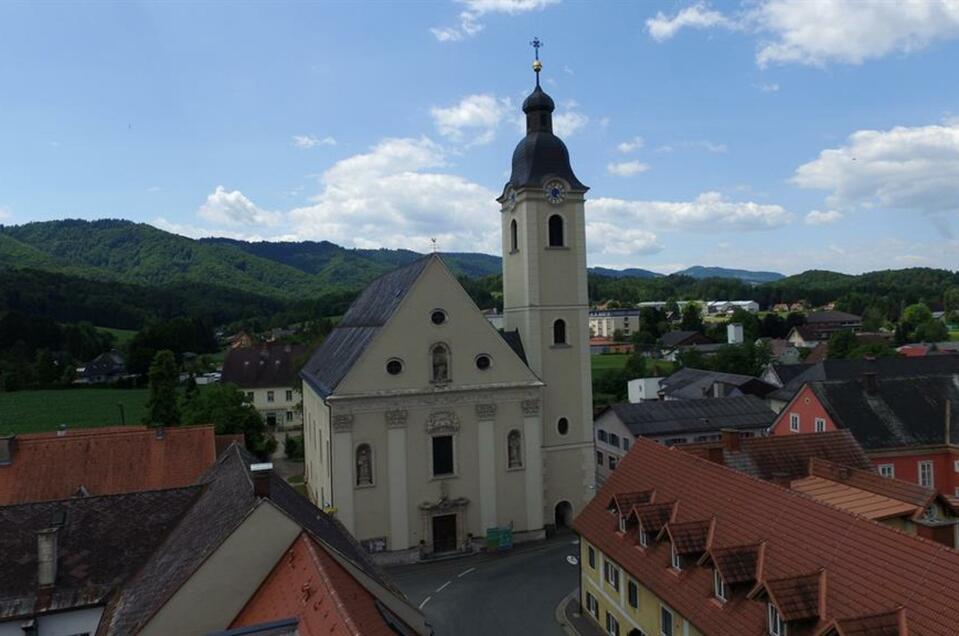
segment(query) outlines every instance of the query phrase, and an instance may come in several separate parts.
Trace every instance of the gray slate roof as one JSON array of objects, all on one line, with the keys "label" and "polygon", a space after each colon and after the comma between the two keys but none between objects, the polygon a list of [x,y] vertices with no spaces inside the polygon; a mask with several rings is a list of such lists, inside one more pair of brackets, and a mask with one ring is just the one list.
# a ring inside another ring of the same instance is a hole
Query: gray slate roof
[{"label": "gray slate roof", "polygon": [[[111,594],[140,568],[153,552],[157,544],[176,524],[183,513],[193,504],[201,489],[198,485],[183,488],[22,504],[0,507],[0,611],[0,620],[32,615],[36,611],[56,611],[104,604]],[[59,562],[56,584],[49,593],[44,594],[38,589],[37,532],[57,526]]]},{"label": "gray slate roof", "polygon": [[710,342],[708,338],[696,331],[680,330],[667,332],[661,335],[660,342],[664,347],[674,347],[689,343],[692,344],[706,344]]},{"label": "gray slate roof", "polygon": [[718,431],[723,428],[744,429],[766,428],[772,423],[777,415],[762,400],[754,396],[745,396],[717,399],[650,401],[646,402],[613,404],[610,408],[634,436],[652,436]]},{"label": "gray slate roof", "polygon": [[751,376],[688,368],[684,368],[661,380],[661,389],[667,397],[679,400],[689,400],[706,398],[712,396],[712,387],[717,382],[733,389],[734,393],[756,395],[762,397],[777,387]]},{"label": "gray slate roof", "polygon": [[[949,440],[945,438],[946,426],[946,403],[949,402],[953,415],[959,412],[959,373],[952,374],[905,377],[877,377],[875,391],[870,391],[863,379],[834,380],[810,383],[810,387],[837,425],[850,431],[866,450],[916,445],[952,443],[959,442],[959,433],[954,422],[950,427]],[[955,422],[956,414],[950,417]]]},{"label": "gray slate roof", "polygon": [[307,352],[305,345],[293,345],[270,343],[252,347],[231,349],[227,352],[222,371],[221,382],[233,384],[244,389],[276,387],[290,387],[297,376],[296,362]]},{"label": "gray slate roof", "polygon": [[322,398],[331,394],[353,366],[381,328],[389,320],[432,258],[439,258],[435,255],[429,255],[383,275],[372,281],[352,304],[342,319],[313,354],[299,374]]}]

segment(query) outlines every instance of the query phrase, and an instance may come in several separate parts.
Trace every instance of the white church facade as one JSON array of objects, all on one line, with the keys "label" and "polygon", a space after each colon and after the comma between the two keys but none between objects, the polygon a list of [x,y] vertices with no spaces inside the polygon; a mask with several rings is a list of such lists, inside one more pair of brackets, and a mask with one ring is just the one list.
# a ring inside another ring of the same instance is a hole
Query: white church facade
[{"label": "white church facade", "polygon": [[485,540],[488,529],[511,528],[515,542],[542,537],[551,525],[567,525],[593,495],[594,479],[584,205],[585,187],[574,175],[564,143],[552,133],[553,100],[540,89],[537,64],[537,86],[523,104],[528,132],[514,152],[511,177],[500,197],[503,252],[504,330],[497,330],[490,324],[437,254],[428,256],[376,279],[365,289],[302,370],[307,492],[317,505],[335,510],[336,517],[370,550],[411,558],[470,549]]}]

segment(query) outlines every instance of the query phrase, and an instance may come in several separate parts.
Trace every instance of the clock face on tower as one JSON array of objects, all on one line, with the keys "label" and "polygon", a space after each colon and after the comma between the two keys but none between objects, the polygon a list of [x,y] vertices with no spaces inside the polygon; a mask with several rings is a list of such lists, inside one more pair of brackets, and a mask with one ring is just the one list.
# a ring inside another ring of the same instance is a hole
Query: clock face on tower
[{"label": "clock face on tower", "polygon": [[546,198],[548,202],[555,205],[560,203],[564,200],[566,193],[566,189],[563,183],[557,180],[553,180],[546,184],[545,189]]}]

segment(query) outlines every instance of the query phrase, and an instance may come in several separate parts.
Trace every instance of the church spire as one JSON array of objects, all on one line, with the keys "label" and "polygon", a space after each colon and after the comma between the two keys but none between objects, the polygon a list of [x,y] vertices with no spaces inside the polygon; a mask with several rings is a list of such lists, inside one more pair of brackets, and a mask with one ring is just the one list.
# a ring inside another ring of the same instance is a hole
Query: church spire
[{"label": "church spire", "polygon": [[542,45],[542,43],[535,35],[534,38],[530,43],[534,50],[534,54],[535,58],[532,67],[535,73],[536,81],[536,86],[540,87],[539,74],[542,68],[542,63],[539,58],[538,52]]}]

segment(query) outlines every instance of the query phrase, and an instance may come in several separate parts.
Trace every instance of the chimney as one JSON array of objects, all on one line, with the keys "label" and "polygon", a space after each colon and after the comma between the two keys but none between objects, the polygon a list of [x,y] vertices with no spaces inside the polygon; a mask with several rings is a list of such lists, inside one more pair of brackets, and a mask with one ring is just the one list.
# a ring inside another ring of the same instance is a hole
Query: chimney
[{"label": "chimney", "polygon": [[721,438],[724,449],[733,452],[739,452],[741,448],[741,438],[738,430],[725,428],[720,430]]},{"label": "chimney", "polygon": [[743,325],[740,323],[731,323],[727,325],[727,342],[732,345],[741,344],[744,342],[744,336]]},{"label": "chimney", "polygon": [[67,431],[67,427],[66,424],[60,424],[58,427],[57,432],[57,436],[60,437],[65,436]]},{"label": "chimney", "polygon": [[38,585],[41,587],[50,587],[55,584],[57,575],[58,555],[58,532],[59,528],[55,527],[41,530],[37,534],[38,564]]},{"label": "chimney", "polygon": [[16,451],[17,442],[15,434],[11,435],[0,436],[0,465],[9,465],[13,463],[13,459]]},{"label": "chimney", "polygon": [[876,371],[871,370],[864,372],[863,377],[864,383],[866,391],[871,394],[876,394],[878,387],[877,375]]},{"label": "chimney", "polygon": [[255,496],[265,498],[270,496],[270,483],[273,471],[273,464],[269,462],[250,465]]}]

